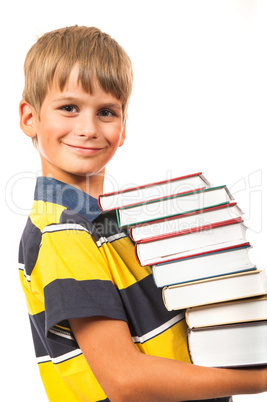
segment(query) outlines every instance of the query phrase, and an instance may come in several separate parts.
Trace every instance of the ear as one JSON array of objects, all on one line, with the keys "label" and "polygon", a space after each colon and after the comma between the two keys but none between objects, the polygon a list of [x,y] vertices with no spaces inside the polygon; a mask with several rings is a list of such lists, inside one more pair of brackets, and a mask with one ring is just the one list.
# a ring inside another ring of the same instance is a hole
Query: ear
[{"label": "ear", "polygon": [[126,135],[126,122],[125,120],[124,125],[122,132],[120,141],[119,146],[120,147],[124,144]]},{"label": "ear", "polygon": [[26,100],[22,100],[19,105],[20,122],[20,126],[23,132],[28,136],[32,138],[36,137],[37,133],[36,131],[36,127],[37,115],[35,110]]}]

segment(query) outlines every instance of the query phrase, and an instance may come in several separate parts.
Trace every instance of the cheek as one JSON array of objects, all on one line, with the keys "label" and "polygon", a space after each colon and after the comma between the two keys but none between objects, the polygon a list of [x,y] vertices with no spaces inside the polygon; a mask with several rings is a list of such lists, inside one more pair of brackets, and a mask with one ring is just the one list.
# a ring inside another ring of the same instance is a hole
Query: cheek
[{"label": "cheek", "polygon": [[61,122],[56,120],[52,121],[47,121],[46,124],[41,127],[40,130],[38,134],[39,140],[43,145],[47,144],[48,145],[57,142],[71,131],[70,124],[65,122]]},{"label": "cheek", "polygon": [[115,147],[118,147],[120,145],[122,138],[121,127],[117,129],[114,129],[112,133],[108,136],[108,140],[111,145]]}]

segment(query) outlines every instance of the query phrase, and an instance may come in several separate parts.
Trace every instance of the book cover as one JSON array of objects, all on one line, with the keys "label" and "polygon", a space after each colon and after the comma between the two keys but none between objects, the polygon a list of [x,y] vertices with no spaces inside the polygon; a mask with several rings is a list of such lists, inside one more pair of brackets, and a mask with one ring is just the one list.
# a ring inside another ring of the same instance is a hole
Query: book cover
[{"label": "book cover", "polygon": [[183,284],[164,287],[162,291],[162,295],[165,306],[169,311],[186,309],[187,308],[233,300],[263,295],[267,293],[267,280],[265,270],[258,270],[227,275],[220,277],[210,278],[193,282],[188,282]]},{"label": "book cover", "polygon": [[249,256],[250,244],[245,243],[233,247],[225,248],[211,252],[203,253],[190,257],[173,260],[165,263],[157,264],[152,266],[152,273],[154,281],[157,287],[162,287],[187,282],[235,273],[253,270],[257,269],[255,266],[250,260]]},{"label": "book cover", "polygon": [[210,187],[210,184],[207,179],[203,176],[202,171],[197,173],[191,174],[166,180],[156,182],[143,185],[137,186],[114,192],[106,193],[99,196],[98,201],[99,205],[102,210],[114,210],[121,207],[133,205],[133,204],[164,197],[170,195],[191,191],[198,188],[203,188]]},{"label": "book cover", "polygon": [[166,235],[163,235],[156,238],[151,238],[135,243],[135,254],[141,266],[156,264],[201,253],[208,252],[223,248],[234,246],[239,244],[246,243],[246,227],[243,222],[242,218],[237,218],[231,220],[198,227]]},{"label": "book cover", "polygon": [[214,187],[186,192],[174,195],[134,204],[132,205],[119,208],[116,211],[118,223],[120,227],[130,226],[151,221],[160,218],[160,219],[199,210],[204,210],[211,207],[229,203],[234,200],[232,195],[226,185]]},{"label": "book cover", "polygon": [[129,233],[132,240],[136,242],[138,241],[147,239],[151,237],[157,237],[161,235],[175,232],[217,222],[224,221],[238,217],[241,217],[243,214],[242,210],[239,208],[236,202],[230,202],[232,203],[213,206],[208,208],[180,214],[164,218],[159,218],[142,224],[130,226]]}]

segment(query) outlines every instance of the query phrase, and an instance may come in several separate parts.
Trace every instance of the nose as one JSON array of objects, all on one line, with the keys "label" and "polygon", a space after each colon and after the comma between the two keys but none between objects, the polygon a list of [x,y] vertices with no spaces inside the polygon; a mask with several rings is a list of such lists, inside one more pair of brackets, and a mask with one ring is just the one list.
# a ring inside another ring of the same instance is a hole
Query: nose
[{"label": "nose", "polygon": [[98,136],[97,125],[95,117],[92,113],[85,112],[81,114],[77,120],[77,123],[75,131],[76,135],[80,137],[84,137],[90,139],[99,137]]}]

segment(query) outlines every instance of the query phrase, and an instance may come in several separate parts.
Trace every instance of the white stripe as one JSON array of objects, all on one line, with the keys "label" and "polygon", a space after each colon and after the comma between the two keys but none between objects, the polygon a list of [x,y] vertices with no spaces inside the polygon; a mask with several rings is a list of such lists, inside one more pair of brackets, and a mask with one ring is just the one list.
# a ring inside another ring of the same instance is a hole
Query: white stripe
[{"label": "white stripe", "polygon": [[41,363],[42,363],[46,362],[51,361],[51,357],[48,355],[39,357],[36,359],[38,364]]},{"label": "white stripe", "polygon": [[55,364],[57,364],[67,360],[75,357],[83,353],[82,352],[80,349],[76,349],[76,350],[67,353],[56,358],[52,358],[52,362]]},{"label": "white stripe", "polygon": [[66,331],[56,328],[53,328],[48,331],[58,336],[71,340],[75,340],[73,336],[69,333]]},{"label": "white stripe", "polygon": [[103,244],[105,243],[114,241],[127,236],[126,235],[124,232],[119,232],[121,233],[118,233],[114,235],[112,235],[108,237],[101,237],[97,242],[98,247],[99,247]]},{"label": "white stripe", "polygon": [[67,360],[75,357],[83,353],[81,351],[80,349],[76,349],[76,350],[67,353],[56,358],[52,358],[48,355],[42,356],[37,358],[37,364],[46,362],[51,361],[55,364],[57,364],[63,362]]},{"label": "white stripe", "polygon": [[170,320],[160,326],[149,332],[139,337],[138,336],[132,337],[133,341],[136,343],[143,343],[151,339],[165,331],[180,321],[184,318],[184,313],[181,313],[179,314]]},{"label": "white stripe", "polygon": [[87,229],[81,225],[73,223],[66,223],[64,224],[54,224],[47,226],[43,229],[43,233],[59,231],[66,230],[77,230],[84,231],[89,233]]},{"label": "white stripe", "polygon": [[18,264],[18,269],[24,271],[24,276],[29,283],[31,280],[31,279],[30,275],[26,274],[25,265],[21,263]]}]

